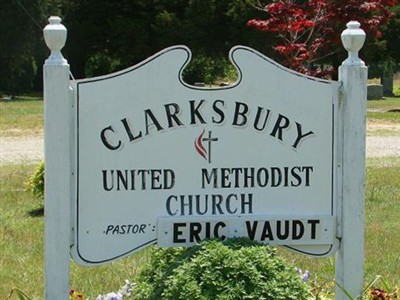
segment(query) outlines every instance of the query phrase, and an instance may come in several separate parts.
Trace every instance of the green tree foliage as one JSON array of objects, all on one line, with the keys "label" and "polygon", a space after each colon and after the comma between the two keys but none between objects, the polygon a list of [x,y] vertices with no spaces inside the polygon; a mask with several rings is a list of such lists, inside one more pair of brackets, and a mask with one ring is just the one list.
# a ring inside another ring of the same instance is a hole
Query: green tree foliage
[{"label": "green tree foliage", "polygon": [[[257,34],[246,28],[246,23],[249,17],[257,13],[250,0],[237,0],[233,1],[223,0],[150,0],[134,1],[122,0],[117,2],[106,0],[92,0],[80,1],[69,0],[65,6],[63,22],[69,30],[68,42],[64,52],[69,60],[73,74],[77,78],[104,74],[130,66],[143,60],[166,47],[179,44],[187,45],[193,52],[193,64],[186,73],[188,81],[208,81],[223,74],[225,68],[220,65],[225,63],[229,50],[233,45],[242,44],[253,46],[257,45],[253,37]],[[199,72],[199,66],[204,63],[209,74],[213,74],[211,79],[203,77],[204,72]]]},{"label": "green tree foliage", "polygon": [[0,7],[0,18],[1,22],[0,31],[0,91],[11,95],[32,89],[33,80],[37,69],[37,65],[34,56],[35,44],[31,37],[36,35],[37,29],[27,15],[24,9],[28,9],[36,16],[39,10],[38,3],[33,1],[28,1],[18,0],[16,1],[3,1]]},{"label": "green tree foliage", "polygon": [[0,9],[0,18],[1,22],[0,29],[0,93],[15,95],[22,92],[30,91],[34,88],[40,88],[42,83],[41,75],[42,65],[46,56],[48,51],[43,39],[43,34],[42,30],[47,23],[47,19],[50,14],[55,15],[60,13],[61,0],[7,0],[1,2]]},{"label": "green tree foliage", "polygon": [[[252,30],[246,26],[247,20],[265,18],[265,11],[256,8],[259,0],[121,0],[117,1],[107,0],[5,0],[0,6],[0,92],[14,94],[42,87],[42,65],[49,52],[44,42],[42,30],[47,23],[49,15],[59,15],[68,30],[67,43],[62,52],[70,63],[72,72],[76,78],[96,76],[125,68],[137,63],[168,46],[179,44],[187,45],[193,51],[193,58],[184,74],[187,81],[191,83],[198,81],[210,82],[224,75],[229,64],[226,58],[231,47],[238,44],[247,45],[261,51],[276,60],[277,55],[270,46],[276,45],[277,39],[276,35],[270,32]],[[395,17],[383,30],[383,39],[376,43],[376,47],[364,47],[363,54],[375,61],[382,60],[384,55],[399,64],[399,3],[391,9]],[[332,65],[340,64],[341,56]]]},{"label": "green tree foliage", "polygon": [[397,71],[400,71],[400,3],[390,8],[392,15],[389,23],[382,28],[382,38],[376,41],[373,47],[367,50],[370,58],[369,65],[369,76],[371,78],[391,75]]}]

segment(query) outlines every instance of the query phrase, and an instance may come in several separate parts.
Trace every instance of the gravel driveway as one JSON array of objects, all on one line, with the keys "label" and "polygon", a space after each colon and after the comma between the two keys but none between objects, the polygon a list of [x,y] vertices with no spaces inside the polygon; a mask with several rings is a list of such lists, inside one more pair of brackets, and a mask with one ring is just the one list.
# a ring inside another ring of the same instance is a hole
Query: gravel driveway
[{"label": "gravel driveway", "polygon": [[[43,134],[37,136],[19,137],[0,137],[0,164],[24,162],[36,162],[43,159],[43,148],[44,150]],[[366,141],[367,157],[400,157],[400,134],[397,136],[368,136]]]}]

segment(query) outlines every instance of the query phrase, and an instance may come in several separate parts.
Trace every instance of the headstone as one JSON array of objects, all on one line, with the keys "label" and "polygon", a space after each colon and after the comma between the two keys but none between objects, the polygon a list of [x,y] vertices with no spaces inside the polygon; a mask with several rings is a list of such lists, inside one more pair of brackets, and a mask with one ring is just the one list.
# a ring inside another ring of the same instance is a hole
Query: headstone
[{"label": "headstone", "polygon": [[381,78],[381,83],[383,87],[383,96],[388,97],[392,97],[394,96],[393,89],[393,76],[385,76]]},{"label": "headstone", "polygon": [[381,100],[383,97],[383,85],[379,84],[371,84],[367,85],[367,99],[370,100]]}]

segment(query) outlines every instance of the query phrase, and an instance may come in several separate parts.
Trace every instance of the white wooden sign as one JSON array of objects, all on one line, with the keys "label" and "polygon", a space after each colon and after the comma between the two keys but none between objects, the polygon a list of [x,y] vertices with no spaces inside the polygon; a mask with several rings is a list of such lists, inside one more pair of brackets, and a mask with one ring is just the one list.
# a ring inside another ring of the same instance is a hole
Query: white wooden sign
[{"label": "white wooden sign", "polygon": [[[215,223],[222,222],[224,227],[223,237],[244,236],[267,243],[286,245],[301,252],[318,256],[330,255],[336,250],[335,223],[336,212],[335,189],[336,132],[339,86],[337,82],[314,79],[291,71],[279,65],[252,49],[239,46],[231,49],[230,58],[238,71],[239,79],[233,86],[217,89],[192,87],[182,81],[182,70],[190,60],[190,50],[183,46],[176,46],[164,50],[138,65],[120,72],[102,77],[76,81],[76,178],[75,239],[72,253],[76,261],[83,264],[99,264],[118,258],[157,242],[161,246],[187,246],[206,238],[218,237],[215,228],[207,229],[205,221],[199,223],[199,218],[208,218]],[[182,237],[174,239],[182,231]]]},{"label": "white wooden sign", "polygon": [[350,21],[340,37],[349,55],[339,69],[339,82],[326,81],[304,76],[286,69],[251,49],[237,46],[231,50],[230,57],[239,74],[239,80],[232,86],[218,89],[196,88],[182,82],[181,72],[190,60],[190,50],[181,46],[168,48],[136,66],[108,76],[71,82],[68,63],[60,52],[66,41],[67,32],[59,17],[50,17],[43,34],[51,53],[44,66],[45,144],[45,299],[66,300],[69,294],[70,253],[79,264],[90,265],[105,263],[143,248],[152,243],[167,246],[189,246],[205,238],[214,237],[224,239],[235,236],[243,236],[269,244],[283,245],[296,251],[315,256],[335,255],[336,300],[361,297],[363,290],[365,127],[367,67],[358,56],[366,35],[357,21]]}]

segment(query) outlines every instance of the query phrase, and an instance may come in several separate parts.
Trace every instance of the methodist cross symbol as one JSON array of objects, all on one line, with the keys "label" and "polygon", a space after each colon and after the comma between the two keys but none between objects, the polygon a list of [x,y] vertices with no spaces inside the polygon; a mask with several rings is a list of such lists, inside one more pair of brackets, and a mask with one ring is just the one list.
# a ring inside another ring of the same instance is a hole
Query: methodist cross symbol
[{"label": "methodist cross symbol", "polygon": [[[210,163],[211,163],[211,143],[215,141],[218,141],[218,138],[212,137],[212,131],[208,131],[208,137],[203,137],[204,133],[205,133],[205,129],[204,128],[202,132],[195,140],[195,148],[198,153],[205,159]],[[208,150],[204,147],[203,142],[207,142],[208,146]]]}]

